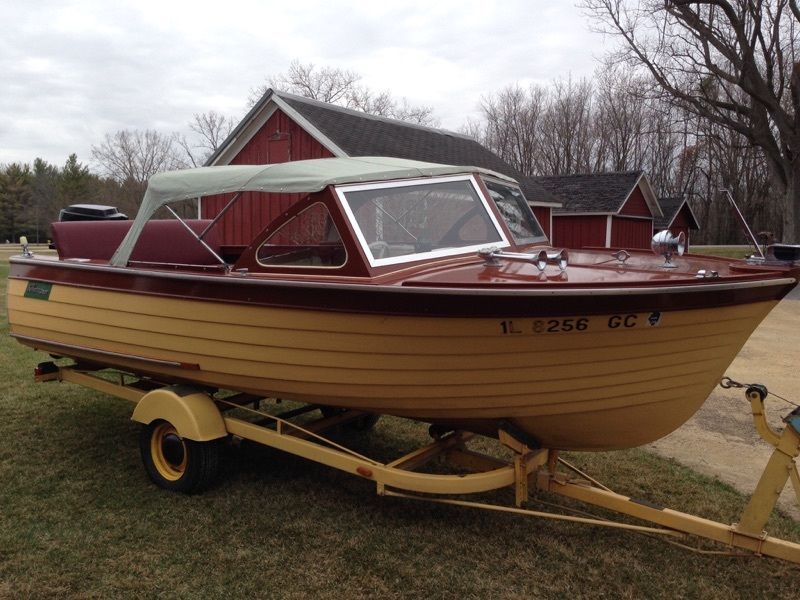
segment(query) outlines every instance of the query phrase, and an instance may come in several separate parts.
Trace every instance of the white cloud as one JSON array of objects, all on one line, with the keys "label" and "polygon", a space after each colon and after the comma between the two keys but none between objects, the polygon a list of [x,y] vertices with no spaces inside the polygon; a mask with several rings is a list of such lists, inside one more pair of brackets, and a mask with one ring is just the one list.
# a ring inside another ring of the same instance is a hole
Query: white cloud
[{"label": "white cloud", "polygon": [[61,165],[70,152],[77,152],[80,160],[89,161],[90,147],[100,141],[105,133],[129,128],[185,131],[192,114],[214,109],[236,117],[243,116],[250,89],[264,82],[266,77],[285,70],[292,59],[355,70],[362,74],[364,84],[416,103],[432,105],[445,128],[457,129],[468,116],[476,116],[480,97],[515,82],[548,81],[558,77],[590,75],[594,68],[591,49],[600,43],[579,11],[568,2],[510,0],[494,3],[472,1],[375,0],[267,2],[252,0],[231,0],[222,3],[202,0],[115,2],[87,0],[66,3],[48,0],[31,3],[14,2],[4,8],[4,22],[13,24],[0,39],[0,71],[5,75],[0,92],[0,162],[31,161],[38,156]]}]

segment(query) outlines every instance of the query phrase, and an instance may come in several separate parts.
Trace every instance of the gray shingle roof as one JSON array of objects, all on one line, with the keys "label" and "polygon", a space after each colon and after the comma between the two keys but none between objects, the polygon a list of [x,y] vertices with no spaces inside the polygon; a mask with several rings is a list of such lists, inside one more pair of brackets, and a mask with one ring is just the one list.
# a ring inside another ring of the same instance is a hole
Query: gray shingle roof
[{"label": "gray shingle roof", "polygon": [[278,97],[350,157],[365,156],[384,156],[455,165],[475,166],[490,169],[517,179],[527,199],[533,202],[558,203],[557,199],[535,182],[524,181],[522,176],[498,156],[472,138],[462,134],[368,114],[280,91],[268,90],[206,164],[213,164],[216,158],[239,137],[240,133],[255,114],[265,107],[273,96]]},{"label": "gray shingle roof", "polygon": [[350,156],[386,156],[411,159],[445,164],[477,166],[493,170],[511,176],[518,180],[527,199],[534,202],[559,202],[550,193],[535,182],[528,181],[523,184],[524,177],[494,153],[469,136],[445,130],[432,128],[360,112],[282,92],[273,92],[297,111]]},{"label": "gray shingle roof", "polygon": [[[676,197],[664,197],[657,199],[662,209],[663,217],[654,217],[654,229],[667,229],[687,199],[682,196]],[[699,229],[699,224],[697,223],[693,213],[691,213],[691,207],[689,207],[691,215],[691,220],[694,221],[694,227],[689,227],[693,229]]]},{"label": "gray shingle roof", "polygon": [[563,204],[562,208],[554,208],[553,213],[615,213],[619,211],[642,175],[644,171],[630,171],[626,172],[531,177],[527,179],[539,185],[547,190]]}]

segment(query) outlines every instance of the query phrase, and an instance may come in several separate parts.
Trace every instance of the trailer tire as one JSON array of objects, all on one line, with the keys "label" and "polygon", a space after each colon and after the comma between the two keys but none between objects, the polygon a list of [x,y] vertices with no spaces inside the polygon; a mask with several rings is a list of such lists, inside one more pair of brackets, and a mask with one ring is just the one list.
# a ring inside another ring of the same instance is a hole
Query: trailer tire
[{"label": "trailer tire", "polygon": [[220,464],[221,448],[219,440],[199,442],[180,437],[172,424],[164,420],[156,420],[142,427],[139,442],[142,459],[146,471],[152,482],[163,489],[190,494],[201,492],[213,484],[216,480]]}]

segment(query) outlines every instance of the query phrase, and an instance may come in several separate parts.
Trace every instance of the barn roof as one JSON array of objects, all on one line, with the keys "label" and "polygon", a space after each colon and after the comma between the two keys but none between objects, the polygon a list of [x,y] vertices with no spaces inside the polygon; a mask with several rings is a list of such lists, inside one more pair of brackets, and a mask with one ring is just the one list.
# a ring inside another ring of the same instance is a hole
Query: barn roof
[{"label": "barn roof", "polygon": [[250,124],[267,121],[264,116],[279,108],[337,157],[382,156],[445,164],[469,165],[500,172],[519,181],[526,198],[532,203],[558,206],[558,201],[550,193],[535,182],[527,181],[506,162],[472,138],[466,135],[373,115],[283,92],[269,89],[239,124],[220,147],[207,161],[206,165],[227,164],[258,130]]},{"label": "barn roof", "polygon": [[582,213],[587,214],[614,214],[620,211],[636,187],[640,185],[646,201],[653,216],[661,216],[661,210],[648,180],[643,171],[635,171],[547,176],[536,176],[528,179],[546,189],[562,203],[562,207],[553,209],[554,214]]},{"label": "barn roof", "polygon": [[654,218],[654,228],[659,229],[668,229],[671,225],[685,204],[688,210],[690,219],[690,229],[699,229],[699,222],[693,212],[690,205],[684,196],[679,196],[675,197],[664,197],[657,199],[662,209],[663,217]]}]

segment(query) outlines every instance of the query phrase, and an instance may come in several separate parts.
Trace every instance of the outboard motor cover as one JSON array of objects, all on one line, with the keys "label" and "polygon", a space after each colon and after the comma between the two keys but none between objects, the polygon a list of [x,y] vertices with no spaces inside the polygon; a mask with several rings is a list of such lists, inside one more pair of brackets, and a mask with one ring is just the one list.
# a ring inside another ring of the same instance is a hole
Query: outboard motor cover
[{"label": "outboard motor cover", "polygon": [[127,220],[128,216],[120,212],[116,207],[96,204],[75,204],[62,209],[59,214],[59,221],[80,221]]}]

